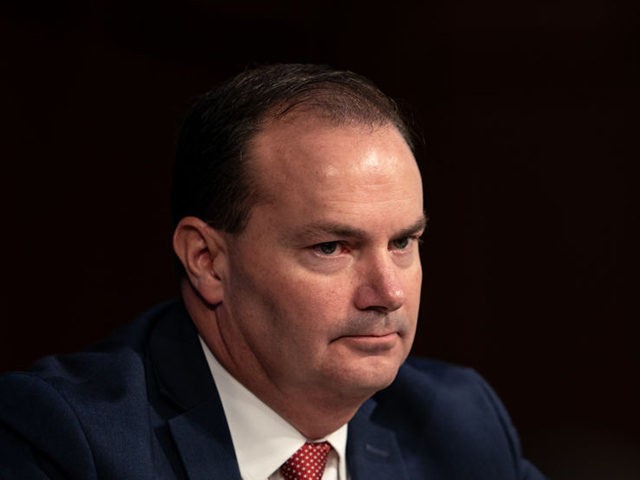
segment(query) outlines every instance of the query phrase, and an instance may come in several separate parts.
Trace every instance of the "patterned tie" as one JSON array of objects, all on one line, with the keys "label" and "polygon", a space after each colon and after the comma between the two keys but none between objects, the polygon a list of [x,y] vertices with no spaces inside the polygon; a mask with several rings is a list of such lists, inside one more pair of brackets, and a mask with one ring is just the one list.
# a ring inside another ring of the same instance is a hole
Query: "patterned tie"
[{"label": "patterned tie", "polygon": [[326,442],[313,443],[307,442],[288,459],[281,467],[280,471],[285,480],[321,480],[327,459],[328,454],[332,447]]}]

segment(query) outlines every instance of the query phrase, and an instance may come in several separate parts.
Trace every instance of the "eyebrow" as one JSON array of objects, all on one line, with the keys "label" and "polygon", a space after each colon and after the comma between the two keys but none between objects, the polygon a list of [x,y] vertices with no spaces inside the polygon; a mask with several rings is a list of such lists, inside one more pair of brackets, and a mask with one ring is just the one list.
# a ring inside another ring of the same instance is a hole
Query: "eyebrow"
[{"label": "eyebrow", "polygon": [[[318,223],[310,224],[303,227],[296,237],[318,236],[327,234],[339,237],[345,237],[359,239],[365,239],[370,235],[363,229],[355,228],[351,226],[334,222],[320,222]],[[401,230],[392,236],[395,238],[403,238],[418,234],[425,229],[428,221],[427,215],[424,212],[418,220],[408,227]]]},{"label": "eyebrow", "polygon": [[424,212],[421,217],[412,225],[407,228],[400,231],[394,238],[402,238],[412,236],[417,234],[425,230],[428,222],[428,216]]}]

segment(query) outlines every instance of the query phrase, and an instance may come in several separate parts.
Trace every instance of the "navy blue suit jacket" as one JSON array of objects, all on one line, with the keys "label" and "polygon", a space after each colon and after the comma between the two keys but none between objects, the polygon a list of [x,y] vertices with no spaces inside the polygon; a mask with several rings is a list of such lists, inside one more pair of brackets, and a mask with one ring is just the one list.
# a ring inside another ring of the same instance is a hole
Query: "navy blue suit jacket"
[{"label": "navy blue suit jacket", "polygon": [[[225,416],[192,323],[179,301],[161,305],[98,346],[79,354],[44,358],[29,372],[7,374],[0,378],[0,479],[175,479],[239,479],[240,476]],[[485,480],[543,479],[542,475],[521,456],[517,436],[502,405],[487,384],[473,371],[423,359],[411,359],[401,368],[394,383],[365,403],[349,424],[347,452],[348,469],[353,480],[423,480]]]}]

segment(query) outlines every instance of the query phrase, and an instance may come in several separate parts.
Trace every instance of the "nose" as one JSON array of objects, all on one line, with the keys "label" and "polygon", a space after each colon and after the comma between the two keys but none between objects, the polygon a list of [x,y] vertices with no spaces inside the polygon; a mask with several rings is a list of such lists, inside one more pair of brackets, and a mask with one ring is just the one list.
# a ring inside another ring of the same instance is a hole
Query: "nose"
[{"label": "nose", "polygon": [[383,313],[387,313],[398,309],[404,304],[406,297],[405,291],[401,279],[399,267],[388,257],[388,251],[377,257],[362,260],[363,264],[359,272],[358,285],[355,294],[355,307],[361,310],[377,311]]}]

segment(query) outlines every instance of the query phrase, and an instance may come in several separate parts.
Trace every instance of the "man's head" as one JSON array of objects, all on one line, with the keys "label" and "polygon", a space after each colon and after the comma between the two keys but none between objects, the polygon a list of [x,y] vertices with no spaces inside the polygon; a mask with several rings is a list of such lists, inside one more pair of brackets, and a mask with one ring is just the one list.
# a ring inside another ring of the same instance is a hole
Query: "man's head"
[{"label": "man's head", "polygon": [[192,108],[183,125],[178,144],[172,184],[172,211],[174,227],[184,216],[195,216],[204,220],[216,228],[231,233],[238,233],[245,227],[252,205],[260,199],[260,191],[253,180],[250,168],[246,168],[251,140],[272,121],[305,111],[327,119],[336,125],[351,124],[374,126],[390,124],[396,127],[411,147],[412,142],[409,130],[394,102],[367,79],[350,71],[337,71],[325,66],[301,64],[275,64],[245,71],[201,97]]},{"label": "man's head", "polygon": [[[202,111],[214,109],[235,121],[235,130],[218,118],[215,139],[198,140],[194,132],[209,136],[211,128],[197,127],[193,118],[182,141],[231,145],[230,130],[235,131],[238,157],[223,162],[240,162],[239,177],[216,165],[220,159],[199,160],[201,177],[187,172],[188,166],[176,167],[184,182],[189,175],[200,184],[200,209],[176,209],[180,216],[174,236],[174,248],[186,271],[182,296],[198,330],[221,364],[237,379],[307,436],[323,435],[347,421],[364,400],[393,380],[413,341],[419,305],[421,277],[418,242],[425,225],[420,174],[393,103],[363,79],[350,74],[303,66],[279,66],[242,75],[206,98],[207,107],[195,107],[201,122],[213,119]],[[238,99],[244,112],[251,107],[251,92],[274,89],[280,92],[268,102],[263,94],[256,96],[262,113],[250,123],[236,111],[233,99],[242,91],[250,97]],[[221,185],[242,179],[229,190],[206,195],[208,179],[220,175],[212,182]],[[223,193],[234,196],[240,208],[219,212],[230,203]],[[223,106],[211,104],[213,98],[222,98]],[[219,153],[218,146],[198,150]],[[329,84],[333,75],[344,83]],[[350,87],[355,82],[365,93]],[[322,77],[316,84],[308,79]],[[182,143],[182,151],[192,148]],[[177,191],[188,190],[186,183]]]}]

